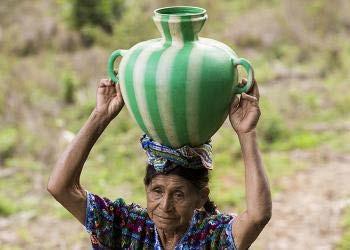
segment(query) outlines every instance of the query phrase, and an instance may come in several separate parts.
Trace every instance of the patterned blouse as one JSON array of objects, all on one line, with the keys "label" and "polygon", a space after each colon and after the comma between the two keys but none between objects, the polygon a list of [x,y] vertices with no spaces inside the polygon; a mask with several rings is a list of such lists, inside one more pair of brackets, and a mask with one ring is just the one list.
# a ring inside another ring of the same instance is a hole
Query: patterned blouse
[{"label": "patterned blouse", "polygon": [[[150,249],[161,250],[163,249],[154,223],[147,214],[147,210],[135,204],[127,205],[123,199],[118,199],[113,202],[106,198],[102,198],[94,194],[87,192],[87,203],[85,227],[90,236],[92,246],[94,250],[111,249]],[[175,250],[224,249],[237,249],[232,234],[232,224],[235,216],[222,214],[210,215],[204,211],[195,210],[189,228],[175,248]]]}]

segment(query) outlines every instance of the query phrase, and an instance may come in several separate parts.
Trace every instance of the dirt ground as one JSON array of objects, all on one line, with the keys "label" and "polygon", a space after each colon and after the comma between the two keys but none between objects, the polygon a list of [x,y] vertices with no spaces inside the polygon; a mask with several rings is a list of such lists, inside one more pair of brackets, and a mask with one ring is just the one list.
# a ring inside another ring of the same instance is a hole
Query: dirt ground
[{"label": "dirt ground", "polygon": [[310,249],[325,250],[334,249],[336,243],[339,239],[341,235],[341,229],[339,225],[342,212],[345,207],[350,205],[350,184],[349,180],[350,172],[350,155],[343,155],[331,154],[326,152],[308,153],[296,152],[294,157],[306,157],[315,160],[316,164],[304,171],[298,172],[294,176],[282,179],[281,181],[284,191],[278,194],[273,201],[273,214],[272,219],[266,228],[252,247],[252,249],[287,249],[291,250],[296,249]]}]

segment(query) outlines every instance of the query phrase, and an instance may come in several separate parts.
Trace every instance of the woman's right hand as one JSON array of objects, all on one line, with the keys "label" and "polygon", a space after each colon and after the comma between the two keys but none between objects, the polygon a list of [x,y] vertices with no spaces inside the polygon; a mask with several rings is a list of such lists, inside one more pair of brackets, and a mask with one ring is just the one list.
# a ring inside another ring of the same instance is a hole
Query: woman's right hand
[{"label": "woman's right hand", "polygon": [[[234,130],[236,131],[237,135],[245,134],[255,130],[261,113],[259,106],[259,92],[257,84],[255,80],[250,90],[246,93],[242,93],[241,98],[236,95],[234,99],[231,104],[229,114],[229,119]],[[247,80],[242,78],[242,84],[247,84]]]},{"label": "woman's right hand", "polygon": [[110,121],[116,117],[124,106],[124,101],[121,93],[120,86],[119,84],[115,84],[110,80],[106,79],[102,79],[99,84],[97,91],[95,112],[102,116]]}]

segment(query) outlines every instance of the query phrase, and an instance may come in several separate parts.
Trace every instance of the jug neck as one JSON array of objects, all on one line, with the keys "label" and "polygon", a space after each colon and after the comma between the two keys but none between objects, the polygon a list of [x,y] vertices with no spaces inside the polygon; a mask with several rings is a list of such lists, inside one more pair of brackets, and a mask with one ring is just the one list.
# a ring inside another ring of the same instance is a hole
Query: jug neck
[{"label": "jug neck", "polygon": [[153,19],[165,42],[176,43],[181,43],[194,41],[198,40],[198,34],[203,26],[207,18],[206,10],[198,7],[186,6],[176,6],[172,7],[168,7],[157,9],[154,12]]}]

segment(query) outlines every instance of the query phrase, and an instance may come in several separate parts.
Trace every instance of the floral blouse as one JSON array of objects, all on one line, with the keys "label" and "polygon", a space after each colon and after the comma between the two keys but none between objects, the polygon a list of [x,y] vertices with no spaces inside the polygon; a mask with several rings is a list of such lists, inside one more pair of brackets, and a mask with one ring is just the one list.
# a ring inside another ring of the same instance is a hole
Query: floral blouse
[{"label": "floral blouse", "polygon": [[[163,249],[154,223],[147,214],[147,210],[135,204],[127,205],[122,198],[118,199],[113,202],[106,198],[102,198],[94,194],[87,192],[87,202],[85,226],[90,235],[92,246],[94,250],[111,249],[152,249],[161,250]],[[237,249],[232,234],[232,224],[235,217],[231,215],[221,214],[211,215],[203,211],[195,210],[192,220],[188,229],[174,250],[216,249]]]}]

